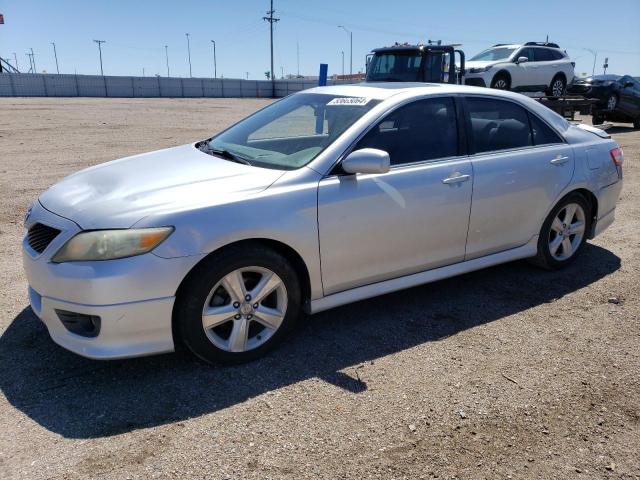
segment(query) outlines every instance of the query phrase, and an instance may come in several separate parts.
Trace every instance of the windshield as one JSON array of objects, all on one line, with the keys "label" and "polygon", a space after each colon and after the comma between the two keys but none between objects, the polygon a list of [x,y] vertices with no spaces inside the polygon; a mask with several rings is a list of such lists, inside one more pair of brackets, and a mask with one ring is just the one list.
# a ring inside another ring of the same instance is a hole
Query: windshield
[{"label": "windshield", "polygon": [[367,81],[400,81],[413,82],[424,81],[421,77],[423,57],[420,51],[410,52],[396,52],[386,53],[376,53],[371,60],[367,70]]},{"label": "windshield", "polygon": [[491,48],[484,51],[476,55],[469,60],[471,61],[486,61],[507,60],[518,47],[499,47],[497,48]]},{"label": "windshield", "polygon": [[369,98],[342,96],[326,94],[301,93],[289,96],[259,111],[206,142],[200,148],[204,151],[227,159],[261,167],[280,169],[296,169],[307,164],[342,134],[351,125],[381,101]]}]

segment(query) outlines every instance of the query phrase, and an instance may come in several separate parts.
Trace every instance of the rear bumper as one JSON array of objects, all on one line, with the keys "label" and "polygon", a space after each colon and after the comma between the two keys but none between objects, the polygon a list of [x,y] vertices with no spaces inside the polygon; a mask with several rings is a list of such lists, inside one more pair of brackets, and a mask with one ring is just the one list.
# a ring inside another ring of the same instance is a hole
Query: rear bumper
[{"label": "rear bumper", "polygon": [[610,226],[614,221],[616,204],[621,192],[623,184],[622,178],[619,181],[600,190],[596,196],[598,200],[598,217],[592,229],[591,238],[592,238],[600,234]]}]

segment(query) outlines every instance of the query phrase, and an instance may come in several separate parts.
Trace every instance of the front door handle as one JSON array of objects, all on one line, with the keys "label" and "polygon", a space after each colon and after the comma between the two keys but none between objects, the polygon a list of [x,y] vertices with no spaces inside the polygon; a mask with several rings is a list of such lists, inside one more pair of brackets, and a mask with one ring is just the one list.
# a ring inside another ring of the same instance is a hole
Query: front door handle
[{"label": "front door handle", "polygon": [[451,176],[444,179],[442,181],[443,184],[455,184],[467,181],[472,177],[468,174],[462,175],[456,172]]},{"label": "front door handle", "polygon": [[570,160],[568,156],[563,156],[559,155],[550,161],[550,163],[557,166],[562,165]]}]

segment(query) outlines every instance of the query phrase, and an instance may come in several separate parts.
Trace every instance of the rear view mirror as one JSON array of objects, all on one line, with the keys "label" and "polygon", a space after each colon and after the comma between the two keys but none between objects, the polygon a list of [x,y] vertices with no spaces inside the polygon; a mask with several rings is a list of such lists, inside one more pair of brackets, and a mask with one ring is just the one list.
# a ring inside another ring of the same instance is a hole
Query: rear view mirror
[{"label": "rear view mirror", "polygon": [[350,153],[342,162],[342,168],[346,173],[355,174],[359,173],[370,174],[385,173],[389,171],[390,165],[390,158],[388,153],[381,150],[370,148],[364,148]]},{"label": "rear view mirror", "polygon": [[517,59],[516,63],[523,63],[528,62],[528,57],[527,57],[522,56]]}]

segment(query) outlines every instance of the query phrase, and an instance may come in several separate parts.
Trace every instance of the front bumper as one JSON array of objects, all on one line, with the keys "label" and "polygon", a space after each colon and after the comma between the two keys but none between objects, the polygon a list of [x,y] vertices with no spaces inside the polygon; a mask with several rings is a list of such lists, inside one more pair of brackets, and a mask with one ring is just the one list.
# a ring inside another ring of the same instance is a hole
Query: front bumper
[{"label": "front bumper", "polygon": [[[37,222],[57,228],[62,231],[40,255],[34,251],[25,239],[23,243],[23,263],[29,286],[29,296],[32,309],[45,324],[53,340],[58,344],[85,357],[100,359],[111,359],[138,356],[173,351],[174,347],[172,332],[172,311],[177,289],[183,278],[204,255],[164,259],[151,253],[129,258],[98,262],[74,262],[57,264],[50,261],[51,257],[67,240],[81,230],[71,221],[49,212],[36,201],[27,222],[27,228]],[[70,332],[60,320],[56,310],[101,317],[100,333],[93,338]]]},{"label": "front bumper", "polygon": [[481,77],[479,77],[465,76],[465,85],[482,87],[486,87],[487,86],[485,80]]}]

